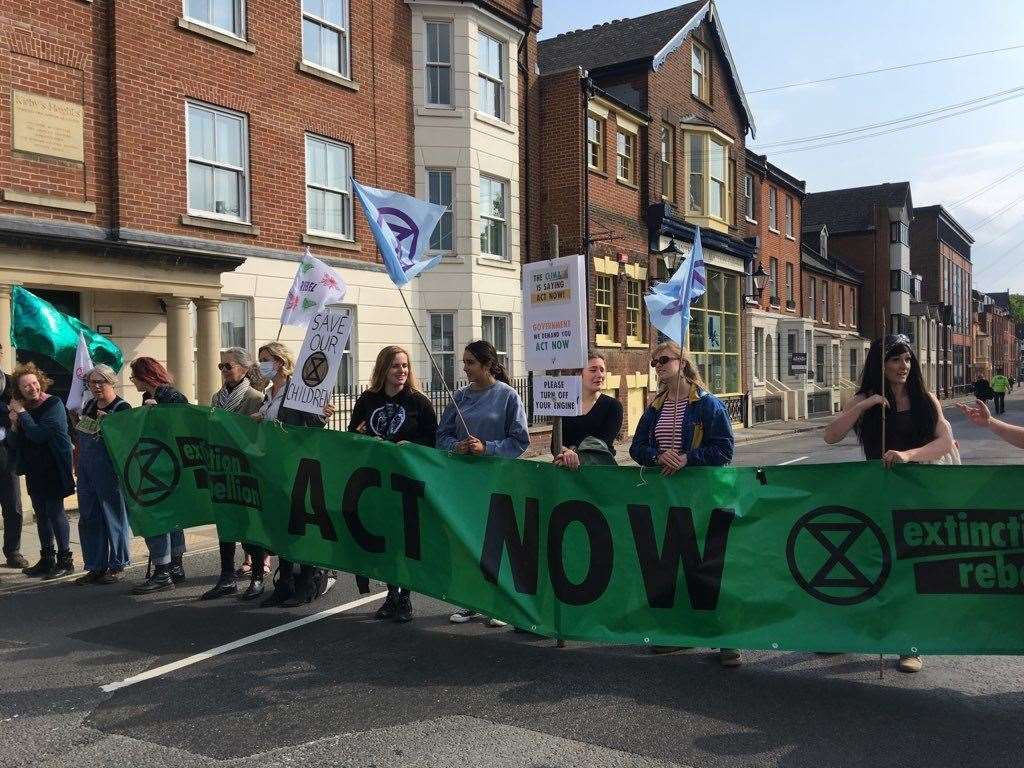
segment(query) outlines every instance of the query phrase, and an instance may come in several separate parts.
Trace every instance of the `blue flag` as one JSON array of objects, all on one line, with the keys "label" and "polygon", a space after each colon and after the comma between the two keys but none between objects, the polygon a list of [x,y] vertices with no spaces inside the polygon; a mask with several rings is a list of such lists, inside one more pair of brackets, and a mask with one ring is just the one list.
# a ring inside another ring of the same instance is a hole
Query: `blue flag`
[{"label": "blue flag", "polygon": [[389,275],[395,285],[401,287],[422,272],[436,265],[442,256],[426,257],[431,236],[441,217],[447,211],[446,207],[425,202],[404,194],[363,186],[353,180],[353,188],[360,201]]},{"label": "blue flag", "polygon": [[691,303],[706,292],[707,282],[705,264],[703,259],[700,229],[697,227],[693,247],[690,255],[667,282],[661,283],[652,287],[652,292],[645,296],[645,301],[652,324],[670,339],[678,343],[685,349],[688,345],[688,330],[691,314]]}]

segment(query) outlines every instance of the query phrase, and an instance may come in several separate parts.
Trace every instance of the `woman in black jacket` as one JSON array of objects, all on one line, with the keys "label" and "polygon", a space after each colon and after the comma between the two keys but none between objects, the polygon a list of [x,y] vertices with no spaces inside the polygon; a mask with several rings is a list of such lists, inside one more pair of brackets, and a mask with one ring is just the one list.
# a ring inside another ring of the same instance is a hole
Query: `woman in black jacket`
[{"label": "woman in black jacket", "polygon": [[[392,345],[382,349],[376,359],[369,388],[360,395],[353,408],[348,430],[396,443],[410,442],[434,448],[438,424],[436,414],[428,398],[420,392],[407,350],[400,346]],[[413,613],[409,590],[389,584],[387,598],[375,615],[379,620],[393,619],[399,622],[411,621]]]},{"label": "woman in black jacket", "polygon": [[[290,408],[284,405],[294,369],[295,361],[291,352],[284,344],[275,341],[260,347],[258,353],[260,375],[271,382],[265,394],[263,406],[251,417],[256,420],[277,422],[283,425],[322,428],[335,410],[329,402],[321,415]],[[278,573],[273,593],[261,602],[261,606],[275,606],[294,607],[310,602],[326,593],[336,582],[333,572],[306,564],[299,564],[298,573],[295,573],[295,563],[279,558]],[[263,575],[268,552],[263,548],[250,544],[244,544],[251,558],[251,583],[241,599],[254,599],[264,593]]]},{"label": "woman in black jacket", "polygon": [[[145,538],[149,553],[152,570],[147,572],[147,579],[132,590],[134,594],[145,594],[172,589],[186,579],[183,564],[183,555],[186,549],[183,529],[178,528],[167,533]],[[143,406],[188,404],[187,397],[173,386],[174,379],[161,363],[150,357],[138,357],[130,363],[130,379],[137,391],[143,394]]]},{"label": "woman in black jacket", "polygon": [[72,471],[72,451],[66,410],[59,398],[48,395],[46,391],[52,382],[33,362],[17,366],[13,375],[15,392],[10,404],[11,441],[17,452],[18,474],[24,475],[35,515],[41,547],[40,562],[22,570],[26,575],[54,579],[74,572],[70,540],[69,522],[64,507],[64,499],[76,491]]}]

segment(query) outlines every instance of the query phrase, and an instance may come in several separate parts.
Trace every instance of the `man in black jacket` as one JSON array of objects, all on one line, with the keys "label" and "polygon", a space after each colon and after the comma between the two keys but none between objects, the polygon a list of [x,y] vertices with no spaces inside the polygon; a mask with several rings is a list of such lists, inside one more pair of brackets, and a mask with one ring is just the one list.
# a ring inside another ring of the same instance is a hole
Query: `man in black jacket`
[{"label": "man in black jacket", "polygon": [[[8,442],[8,437],[10,428],[9,407],[12,394],[15,390],[14,383],[9,375],[0,370],[0,509],[3,521],[3,553],[6,567],[20,569],[28,567],[29,563],[20,552],[23,517],[20,480],[16,472],[17,461]],[[0,343],[0,354],[4,348]]]}]

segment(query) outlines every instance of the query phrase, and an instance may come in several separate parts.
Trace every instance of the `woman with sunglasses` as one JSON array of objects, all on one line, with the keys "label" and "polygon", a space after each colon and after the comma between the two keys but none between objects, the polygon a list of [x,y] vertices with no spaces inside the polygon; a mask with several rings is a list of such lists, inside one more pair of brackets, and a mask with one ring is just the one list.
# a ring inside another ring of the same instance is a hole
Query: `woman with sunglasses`
[{"label": "woman with sunglasses", "polygon": [[[689,466],[723,466],[731,463],[734,452],[734,438],[726,405],[707,391],[700,374],[689,355],[675,342],[667,341],[656,346],[652,362],[659,381],[659,391],[644,413],[637,427],[630,450],[630,456],[641,466],[660,467],[662,476],[670,477]],[[724,648],[719,650],[719,661],[723,667],[738,667],[742,662],[738,650]],[[653,646],[653,653],[670,653],[684,649],[675,646]]]},{"label": "woman with sunglasses", "polygon": [[582,382],[581,415],[562,419],[563,449],[555,456],[552,443],[553,463],[573,470],[578,469],[582,463],[615,463],[615,453],[614,442],[621,430],[623,418],[623,408],[618,399],[602,393],[601,388],[607,375],[607,362],[603,354],[597,351],[591,351],[588,356],[587,367],[583,369],[581,376]]},{"label": "woman with sunglasses", "polygon": [[[243,416],[250,416],[258,411],[263,403],[263,387],[266,382],[261,376],[251,354],[242,347],[232,347],[221,351],[221,361],[218,366],[222,380],[222,387],[213,395],[211,405],[216,408]],[[210,600],[238,592],[234,565],[236,542],[221,541],[219,545],[221,573],[217,583],[209,590],[200,596],[200,600]],[[247,553],[246,557],[251,573],[251,558]]]},{"label": "woman with sunglasses", "polygon": [[[148,572],[146,580],[131,591],[135,594],[140,595],[172,589],[186,579],[183,564],[183,555],[186,549],[183,529],[178,528],[167,533],[145,538],[149,551],[152,570]],[[173,386],[175,380],[161,363],[150,357],[138,357],[130,363],[130,379],[138,392],[142,393],[144,406],[155,406],[167,404],[188,404],[187,397]]]},{"label": "woman with sunglasses", "polygon": [[100,435],[101,422],[110,414],[128,410],[132,407],[115,393],[119,383],[116,373],[106,364],[98,364],[86,374],[85,379],[92,397],[83,407],[75,427],[78,456],[77,465],[79,516],[78,526],[86,573],[75,580],[78,585],[94,584],[105,585],[116,583],[130,562],[130,542],[132,535],[116,471]]},{"label": "woman with sunglasses", "polygon": [[[851,429],[855,431],[867,460],[880,460],[889,469],[896,463],[933,462],[954,451],[954,443],[949,423],[944,417],[937,398],[927,391],[911,341],[906,335],[897,334],[873,341],[866,357],[859,389],[846,407],[825,430],[824,439],[827,444],[835,444],[844,439]],[[918,655],[902,655],[897,666],[902,672],[915,673],[923,667]]]}]

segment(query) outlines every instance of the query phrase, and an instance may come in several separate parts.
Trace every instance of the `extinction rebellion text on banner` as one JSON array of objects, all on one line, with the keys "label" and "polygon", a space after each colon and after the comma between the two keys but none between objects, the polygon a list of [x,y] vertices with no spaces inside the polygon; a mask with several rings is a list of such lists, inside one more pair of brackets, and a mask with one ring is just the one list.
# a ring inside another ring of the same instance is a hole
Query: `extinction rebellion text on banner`
[{"label": "extinction rebellion text on banner", "polygon": [[289,559],[370,576],[485,613],[541,634],[599,642],[769,649],[936,654],[1021,653],[1024,648],[1024,514],[1016,494],[1018,467],[901,466],[887,471],[878,463],[766,468],[689,468],[671,479],[623,467],[586,467],[576,473],[538,462],[455,456],[416,445],[395,445],[363,436],[259,423],[222,411],[191,406],[162,406],[113,415],[104,420],[103,435],[123,481],[135,532],[148,536],[177,527],[217,522],[220,539],[258,543]]}]

